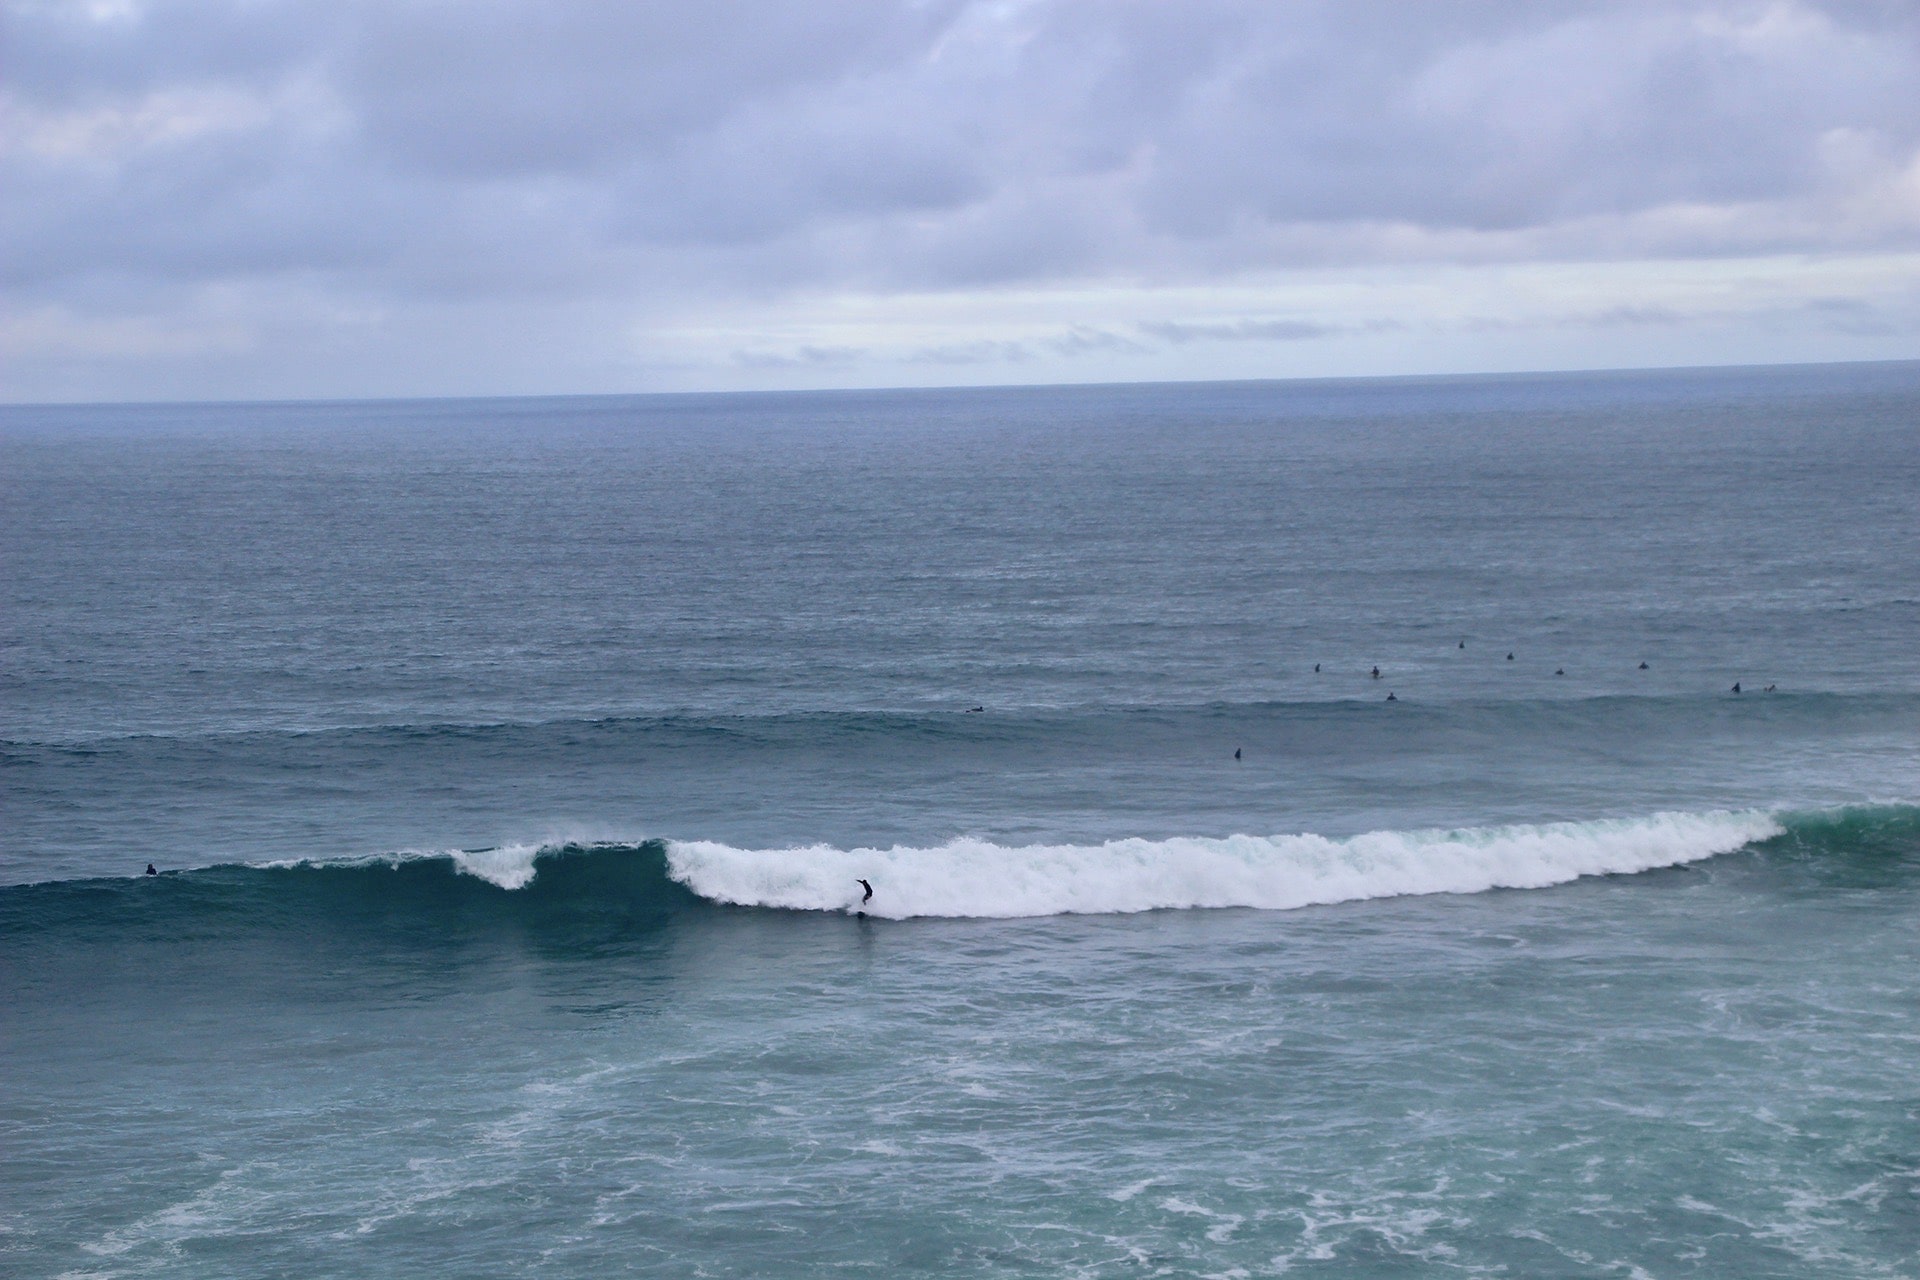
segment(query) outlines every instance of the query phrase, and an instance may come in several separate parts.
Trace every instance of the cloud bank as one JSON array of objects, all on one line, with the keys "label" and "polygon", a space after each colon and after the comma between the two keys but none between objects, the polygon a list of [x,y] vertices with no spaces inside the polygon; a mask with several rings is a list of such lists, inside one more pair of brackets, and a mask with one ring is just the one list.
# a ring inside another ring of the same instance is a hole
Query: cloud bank
[{"label": "cloud bank", "polygon": [[1416,5],[1376,0],[1167,4],[1054,0],[612,5],[530,0],[13,0],[0,39],[0,349],[11,399],[543,391],[1277,374],[1920,355],[1920,7],[1910,3],[1694,0]]}]

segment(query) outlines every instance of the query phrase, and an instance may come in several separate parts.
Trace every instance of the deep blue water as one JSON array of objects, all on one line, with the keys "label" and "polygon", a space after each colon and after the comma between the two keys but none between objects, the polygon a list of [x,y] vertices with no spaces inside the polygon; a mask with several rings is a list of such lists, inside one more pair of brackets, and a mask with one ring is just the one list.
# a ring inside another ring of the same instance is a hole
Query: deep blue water
[{"label": "deep blue water", "polygon": [[699,397],[0,409],[0,976],[0,1259],[17,1275],[759,1275],[1920,1276],[1920,364],[1507,378]]}]

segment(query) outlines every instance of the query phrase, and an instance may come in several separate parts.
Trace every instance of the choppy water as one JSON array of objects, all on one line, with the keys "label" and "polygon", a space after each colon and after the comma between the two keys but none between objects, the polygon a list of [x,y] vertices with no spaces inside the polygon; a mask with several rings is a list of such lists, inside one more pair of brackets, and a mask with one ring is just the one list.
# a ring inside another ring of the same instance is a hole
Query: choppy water
[{"label": "choppy water", "polygon": [[0,1257],[14,1275],[1187,1275],[1920,1276],[1920,365],[1398,382],[429,403],[0,410],[5,591],[0,833]]}]

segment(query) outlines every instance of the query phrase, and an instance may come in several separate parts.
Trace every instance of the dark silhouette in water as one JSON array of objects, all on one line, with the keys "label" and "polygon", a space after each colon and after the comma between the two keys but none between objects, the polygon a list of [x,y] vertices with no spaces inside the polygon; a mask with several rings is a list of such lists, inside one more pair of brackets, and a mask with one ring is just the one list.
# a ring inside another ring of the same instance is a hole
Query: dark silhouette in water
[{"label": "dark silhouette in water", "polygon": [[1742,691],[1740,682],[1736,681],[1731,688],[1731,692],[1735,694],[1740,694]]},{"label": "dark silhouette in water", "polygon": [[856,882],[862,885],[864,892],[862,900],[862,905],[871,900],[873,893],[872,885],[865,879],[858,879]]},{"label": "dark silhouette in water", "polygon": [[1649,665],[1647,662],[1643,661],[1639,665],[1639,670],[1649,670]]},{"label": "dark silhouette in water", "polygon": [[968,713],[984,712],[984,707],[976,705],[967,709]]},{"label": "dark silhouette in water", "polygon": [[1513,652],[1509,652],[1506,656],[1506,661],[1515,661],[1515,656]]},{"label": "dark silhouette in water", "polygon": [[1564,668],[1557,668],[1555,672],[1555,676],[1564,676],[1565,674]]},{"label": "dark silhouette in water", "polygon": [[1764,688],[1764,692],[1771,693],[1776,691],[1777,686],[1773,684],[1770,684]]},{"label": "dark silhouette in water", "polygon": [[1234,758],[1238,760],[1242,759],[1242,750],[1237,747],[1234,753]]},{"label": "dark silhouette in water", "polygon": [[150,863],[146,865],[145,875],[150,876],[156,876],[158,873],[154,864]]},{"label": "dark silhouette in water", "polygon": [[1390,702],[1397,701],[1397,699],[1394,693],[1390,692],[1386,697],[1386,701]]},{"label": "dark silhouette in water", "polygon": [[1463,638],[1459,643],[1458,647],[1460,650],[1464,650],[1466,646]]},{"label": "dark silhouette in water", "polygon": [[1374,666],[1371,671],[1371,678],[1378,679],[1382,676],[1378,667]]},{"label": "dark silhouette in water", "polygon": [[1314,673],[1320,673],[1321,667],[1319,663],[1314,664]]}]

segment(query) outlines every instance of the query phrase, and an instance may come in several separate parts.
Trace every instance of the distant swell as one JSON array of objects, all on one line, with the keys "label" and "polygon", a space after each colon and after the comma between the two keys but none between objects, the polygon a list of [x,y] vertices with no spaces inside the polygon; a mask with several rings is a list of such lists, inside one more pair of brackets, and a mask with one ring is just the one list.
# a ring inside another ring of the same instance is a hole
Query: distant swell
[{"label": "distant swell", "polygon": [[1782,825],[1768,813],[1701,813],[1666,813],[1630,820],[1412,832],[1382,831],[1336,840],[1310,834],[1112,841],[1097,845],[1002,846],[978,840],[958,840],[935,848],[746,850],[707,842],[669,843],[668,874],[706,899],[736,905],[822,911],[855,907],[862,877],[876,886],[868,913],[886,917],[1027,917],[1074,913],[1123,913],[1162,909],[1246,907],[1275,910],[1393,896],[1544,887],[1591,875],[1630,873],[1696,861],[1784,833]]}]

